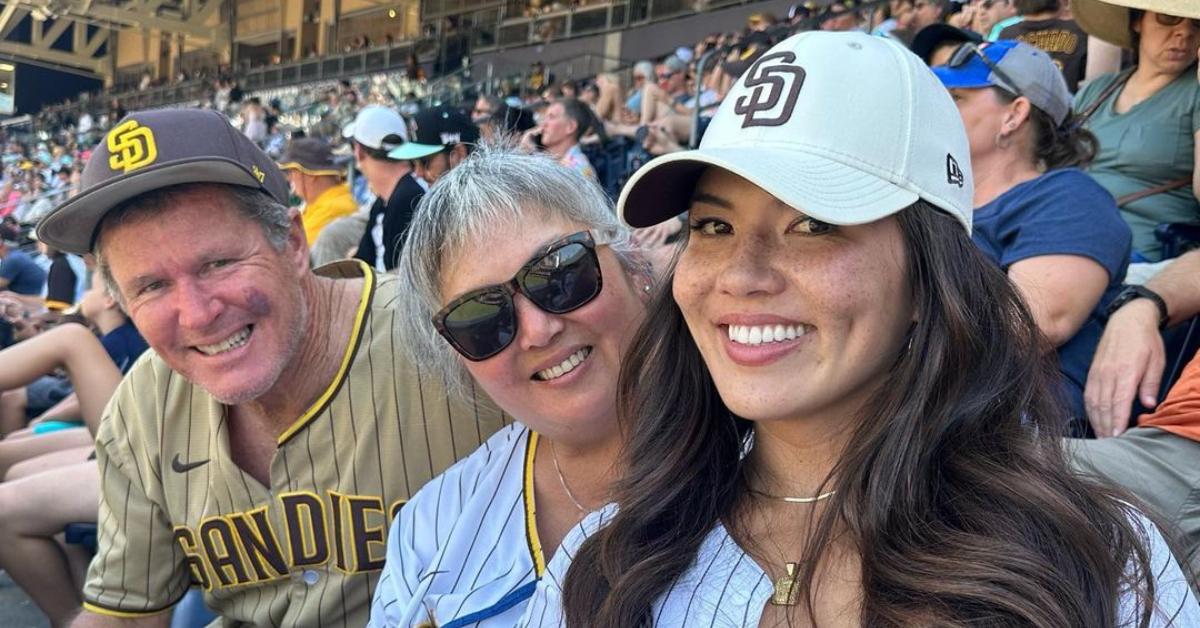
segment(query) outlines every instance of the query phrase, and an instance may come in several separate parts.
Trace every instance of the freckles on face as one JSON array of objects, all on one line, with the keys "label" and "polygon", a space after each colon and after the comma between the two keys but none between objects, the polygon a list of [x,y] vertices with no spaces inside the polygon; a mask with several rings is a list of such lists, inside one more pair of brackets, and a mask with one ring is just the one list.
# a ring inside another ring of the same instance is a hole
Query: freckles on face
[{"label": "freckles on face", "polygon": [[698,199],[689,210],[692,232],[676,270],[673,294],[722,399],[735,414],[754,421],[822,417],[849,421],[863,401],[885,378],[913,318],[902,235],[895,217],[857,226],[834,226],[811,219],[743,179],[723,171],[712,171],[701,178]]}]

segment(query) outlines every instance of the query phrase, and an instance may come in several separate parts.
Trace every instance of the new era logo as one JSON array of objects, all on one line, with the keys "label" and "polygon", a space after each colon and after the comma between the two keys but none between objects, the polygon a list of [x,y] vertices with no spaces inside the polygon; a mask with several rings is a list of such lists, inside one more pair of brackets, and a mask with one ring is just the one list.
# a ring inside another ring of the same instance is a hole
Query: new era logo
[{"label": "new era logo", "polygon": [[[735,104],[734,112],[745,117],[741,128],[756,126],[780,126],[787,123],[792,116],[806,73],[802,67],[792,64],[796,58],[793,52],[788,51],[765,55],[757,60],[745,73],[744,87],[753,89],[749,95],[740,97]],[[781,99],[784,103],[776,115],[766,115],[779,106]],[[774,65],[768,65],[774,62],[779,62]]]},{"label": "new era logo", "polygon": [[947,180],[949,184],[955,185],[961,188],[965,186],[965,175],[957,162],[952,155],[947,154],[946,159],[946,164]]},{"label": "new era logo", "polygon": [[127,173],[131,171],[153,163],[157,157],[157,151],[153,133],[150,128],[140,126],[136,120],[130,120],[112,129],[107,138],[107,147],[109,151],[109,165],[112,170]]}]

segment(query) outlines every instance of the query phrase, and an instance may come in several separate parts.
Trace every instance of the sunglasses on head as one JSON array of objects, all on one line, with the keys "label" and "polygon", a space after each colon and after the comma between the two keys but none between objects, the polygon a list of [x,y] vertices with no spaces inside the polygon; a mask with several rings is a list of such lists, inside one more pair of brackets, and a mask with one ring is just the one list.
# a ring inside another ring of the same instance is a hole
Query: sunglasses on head
[{"label": "sunglasses on head", "polygon": [[519,292],[538,308],[552,314],[564,314],[585,306],[600,294],[602,287],[601,270],[595,247],[608,242],[598,242],[588,230],[565,237],[551,244],[527,262],[509,281],[471,291],[455,299],[431,318],[435,328],[464,358],[473,361],[485,360],[501,352],[511,344],[517,334],[517,317],[513,296]]},{"label": "sunglasses on head", "polygon": [[1200,29],[1200,19],[1190,18],[1186,18],[1160,13],[1154,13],[1157,23],[1164,26],[1176,26],[1180,24],[1186,19],[1191,22],[1192,28]]},{"label": "sunglasses on head", "polygon": [[1013,80],[985,55],[982,48],[967,41],[958,47],[947,62],[946,66],[952,68],[961,68],[970,62],[972,57],[978,57],[1003,84],[1001,86],[1016,96],[1024,96]]}]

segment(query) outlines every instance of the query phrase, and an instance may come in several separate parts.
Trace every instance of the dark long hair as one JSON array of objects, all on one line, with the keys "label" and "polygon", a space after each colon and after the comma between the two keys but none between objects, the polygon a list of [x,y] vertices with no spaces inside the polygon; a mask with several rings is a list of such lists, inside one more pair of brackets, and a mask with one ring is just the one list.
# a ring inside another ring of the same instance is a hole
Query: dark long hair
[{"label": "dark long hair", "polygon": [[[838,533],[851,540],[861,556],[863,625],[1078,626],[1113,626],[1118,622],[1119,596],[1130,589],[1147,601],[1153,598],[1145,536],[1131,520],[1132,508],[1122,495],[1070,475],[1061,450],[1062,414],[1049,385],[1058,375],[1028,310],[1005,276],[985,259],[955,220],[921,201],[897,214],[906,243],[909,281],[917,318],[911,341],[860,414],[860,421],[822,490],[837,489],[808,543],[797,538],[795,546],[811,548],[798,582],[812,614],[814,569]],[[751,541],[739,532],[746,508],[747,471],[741,453],[753,424],[731,414],[719,396],[669,290],[662,291],[630,348],[621,376],[619,408],[625,433],[627,475],[617,488],[618,512],[608,525],[581,545],[564,582],[564,605],[569,627],[627,627],[642,624],[654,602],[695,559],[699,545],[720,521],[744,547]],[[1145,603],[1140,623],[1149,624],[1151,604]]]},{"label": "dark long hair", "polygon": [[[1070,111],[1062,124],[1057,124],[1050,115],[1035,106],[1030,106],[1030,119],[1034,135],[1034,158],[1047,171],[1070,167],[1086,169],[1095,158],[1099,151],[1099,141],[1091,131],[1085,128],[1076,113]],[[1012,103],[1017,97],[1002,89],[993,87],[996,94],[1006,103]]]}]

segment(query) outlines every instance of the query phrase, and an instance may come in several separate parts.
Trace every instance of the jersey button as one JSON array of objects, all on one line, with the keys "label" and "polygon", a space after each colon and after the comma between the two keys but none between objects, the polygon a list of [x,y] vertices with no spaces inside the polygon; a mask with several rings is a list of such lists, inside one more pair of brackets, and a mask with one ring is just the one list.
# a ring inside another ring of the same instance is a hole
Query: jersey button
[{"label": "jersey button", "polygon": [[305,570],[302,575],[302,578],[305,583],[310,586],[317,584],[320,578],[320,574],[316,571],[312,570]]}]

